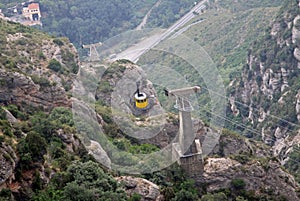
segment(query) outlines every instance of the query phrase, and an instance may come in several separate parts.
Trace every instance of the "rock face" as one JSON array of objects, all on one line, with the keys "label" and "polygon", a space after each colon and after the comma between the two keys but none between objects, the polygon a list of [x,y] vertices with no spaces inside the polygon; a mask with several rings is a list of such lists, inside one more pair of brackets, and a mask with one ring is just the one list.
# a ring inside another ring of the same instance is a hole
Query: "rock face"
[{"label": "rock face", "polygon": [[[42,108],[45,110],[50,110],[54,107],[59,106],[70,106],[70,102],[66,93],[71,87],[74,77],[78,70],[79,62],[77,51],[73,45],[65,38],[52,38],[35,30],[31,30],[27,33],[26,28],[22,28],[23,31],[17,32],[18,29],[9,23],[1,23],[3,30],[3,39],[1,43],[0,61],[0,102],[6,104],[15,104],[19,106],[28,106],[34,108]],[[15,30],[15,32],[11,31],[6,30]]]},{"label": "rock face", "polygon": [[5,104],[10,103],[18,105],[22,105],[23,104],[37,108],[42,108],[46,110],[49,110],[55,107],[60,106],[70,106],[70,102],[67,97],[64,89],[60,87],[52,86],[49,82],[49,86],[45,86],[40,83],[36,83],[29,77],[17,72],[8,72],[4,69],[0,69],[0,77],[2,85],[0,87],[0,98],[1,102]]},{"label": "rock face", "polygon": [[[256,195],[268,195],[283,196],[288,200],[300,200],[296,192],[300,188],[293,176],[285,171],[278,160],[273,160],[271,151],[262,143],[250,140],[233,133],[225,132],[220,136],[220,141],[219,143],[205,161],[204,166],[204,173],[202,177],[199,177],[199,181],[206,184],[208,192],[215,192],[224,189],[230,189],[234,190],[234,181],[240,181],[244,184],[243,189]],[[216,156],[220,156],[220,158],[216,158]]]},{"label": "rock face", "polygon": [[253,161],[243,165],[237,161],[227,158],[209,158],[204,168],[203,180],[207,185],[207,191],[211,192],[222,189],[231,188],[233,187],[232,181],[236,179],[242,180],[245,184],[245,188],[247,191],[251,191],[255,194],[260,194],[264,193],[269,192],[274,195],[287,197],[287,200],[300,200],[295,191],[295,189],[299,188],[291,175],[287,173],[276,163],[271,161],[264,164],[258,161]]},{"label": "rock face", "polygon": [[250,131],[245,128],[244,133],[247,137],[250,132],[252,137],[260,138],[268,145],[273,146],[273,154],[281,159],[283,164],[286,162],[287,155],[294,145],[298,145],[296,141],[297,137],[298,129],[296,125],[300,122],[299,109],[299,90],[297,85],[298,81],[300,63],[299,44],[300,35],[299,24],[300,17],[298,1],[291,1],[286,4],[286,8],[279,15],[273,24],[267,37],[253,45],[248,54],[247,63],[244,68],[240,79],[235,80],[233,86],[236,90],[230,96],[231,98],[229,102],[231,113],[249,125]]},{"label": "rock face", "polygon": [[111,161],[107,154],[103,149],[99,143],[95,141],[91,140],[90,145],[91,146],[86,146],[86,148],[89,152],[96,160],[101,162],[101,164],[108,168],[111,168]]},{"label": "rock face", "polygon": [[1,143],[0,146],[0,188],[1,190],[1,188],[9,186],[12,180],[13,178],[14,180],[14,170],[16,166],[18,159],[15,152],[14,151],[11,146]]},{"label": "rock face", "polygon": [[160,194],[159,187],[155,184],[145,179],[132,177],[130,176],[124,176],[120,177],[117,177],[116,180],[120,183],[124,185],[125,189],[126,192],[128,196],[132,196],[134,194],[138,194],[142,196],[143,197],[139,200],[142,201],[161,201],[163,200],[163,196]]}]

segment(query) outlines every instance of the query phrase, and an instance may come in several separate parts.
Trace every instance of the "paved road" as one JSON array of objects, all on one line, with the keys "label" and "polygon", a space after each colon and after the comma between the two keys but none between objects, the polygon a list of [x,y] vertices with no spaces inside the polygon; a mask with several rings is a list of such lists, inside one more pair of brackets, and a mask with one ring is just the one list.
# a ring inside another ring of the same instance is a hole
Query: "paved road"
[{"label": "paved road", "polygon": [[133,62],[137,62],[139,58],[140,57],[150,49],[152,48],[165,39],[171,35],[178,29],[182,27],[187,23],[193,18],[195,17],[195,13],[200,13],[205,7],[204,3],[205,4],[208,0],[203,0],[203,1],[198,2],[188,13],[181,18],[174,24],[165,31],[161,33],[158,33],[150,37],[145,39],[131,47],[116,55],[116,56],[113,60],[123,59],[127,59]]}]

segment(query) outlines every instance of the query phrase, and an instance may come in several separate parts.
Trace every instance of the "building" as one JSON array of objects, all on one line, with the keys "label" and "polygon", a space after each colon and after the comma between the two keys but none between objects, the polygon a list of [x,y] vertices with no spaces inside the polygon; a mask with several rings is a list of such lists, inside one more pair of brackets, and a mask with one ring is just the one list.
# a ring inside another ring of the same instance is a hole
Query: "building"
[{"label": "building", "polygon": [[28,3],[30,4],[25,4],[22,11],[22,15],[27,19],[31,21],[40,21],[41,15],[39,4],[40,3]]}]

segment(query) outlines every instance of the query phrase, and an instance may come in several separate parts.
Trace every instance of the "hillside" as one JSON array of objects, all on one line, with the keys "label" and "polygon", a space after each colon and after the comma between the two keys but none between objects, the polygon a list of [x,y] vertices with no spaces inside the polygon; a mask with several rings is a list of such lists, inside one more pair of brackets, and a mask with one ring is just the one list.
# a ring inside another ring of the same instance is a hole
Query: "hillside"
[{"label": "hillside", "polygon": [[247,61],[242,70],[241,77],[233,78],[229,96],[233,97],[230,103],[231,117],[242,122],[248,126],[245,127],[236,127],[239,131],[252,138],[260,139],[270,146],[271,146],[274,156],[278,156],[285,165],[299,178],[299,105],[299,37],[300,33],[299,24],[300,13],[298,1],[286,1],[284,5],[281,9],[274,22],[267,30],[266,34],[253,43],[247,54]]},{"label": "hillside", "polygon": [[[55,35],[68,37],[72,43],[74,43],[76,47],[80,47],[83,44],[88,44],[100,42],[126,31],[134,29],[142,22],[142,20],[150,8],[157,2],[156,0],[144,1],[129,0],[123,1],[116,0],[112,1],[83,0],[69,1],[54,0],[50,1],[46,0],[40,0],[41,10],[43,14],[42,21],[43,25],[42,30]],[[194,0],[175,0],[177,1],[164,0],[156,7],[152,11],[147,22],[153,27],[162,26],[166,27],[171,25],[176,20],[180,18],[187,10],[193,6]]]},{"label": "hillside", "polygon": [[[298,186],[291,175],[285,172],[277,161],[271,158],[263,145],[254,141],[248,142],[242,137],[224,130],[219,144],[205,161],[204,167],[205,175],[199,175],[196,187],[193,182],[187,178],[178,165],[175,164],[163,170],[154,173],[137,176],[146,178],[121,176],[113,170],[109,170],[97,162],[98,158],[106,155],[117,158],[123,163],[132,164],[128,157],[125,161],[125,155],[111,156],[109,152],[105,153],[95,146],[88,146],[76,129],[70,106],[72,98],[70,92],[75,76],[85,71],[89,71],[89,65],[79,68],[78,57],[73,45],[65,38],[53,38],[34,29],[10,22],[1,21],[1,77],[0,95],[1,99],[0,142],[0,162],[2,168],[0,172],[0,196],[2,200],[149,200],[206,200],[212,198],[233,199],[237,197],[256,200],[265,199],[289,199],[296,200]],[[176,134],[178,127],[178,121],[175,115],[169,114],[167,120],[167,127],[157,136],[152,139],[141,141],[126,136],[121,128],[113,120],[111,111],[108,106],[111,90],[126,70],[142,73],[139,67],[127,61],[119,61],[112,64],[106,64],[109,68],[97,89],[95,111],[99,114],[98,120],[112,144],[121,149],[124,153],[137,154],[145,154],[154,152],[170,143]],[[203,127],[198,131],[199,139],[210,129]],[[136,119],[135,122],[143,127],[147,124],[148,120]],[[256,180],[256,185],[251,184]]]},{"label": "hillside", "polygon": [[258,37],[265,34],[264,33],[265,28],[270,25],[275,16],[278,11],[282,1],[271,1],[266,0],[262,1],[238,1],[232,4],[228,1],[210,1],[209,8],[211,8],[194,20],[197,23],[187,30],[184,34],[193,40],[204,48],[212,58],[216,64],[226,85],[228,85],[230,78],[235,76],[242,68],[250,44]]},{"label": "hillside", "polygon": [[[113,173],[99,164],[82,143],[76,130],[71,109],[71,89],[80,65],[77,52],[73,45],[65,38],[55,38],[34,29],[18,24],[1,20],[0,25],[1,38],[0,61],[0,101],[1,105],[0,112],[0,196],[0,200],[79,200],[83,199],[90,200],[127,200],[132,196],[138,197],[147,196],[145,189],[153,189],[156,197],[160,193],[152,182],[132,177],[131,182],[140,182],[136,187],[136,191],[143,195],[125,195],[125,187],[119,183],[122,179],[117,180],[113,177]],[[131,150],[140,151],[143,147],[136,145]],[[113,124],[107,130],[113,133]],[[102,108],[104,117],[108,112]],[[82,178],[91,178],[89,180]],[[149,150],[153,147],[149,146]]]}]

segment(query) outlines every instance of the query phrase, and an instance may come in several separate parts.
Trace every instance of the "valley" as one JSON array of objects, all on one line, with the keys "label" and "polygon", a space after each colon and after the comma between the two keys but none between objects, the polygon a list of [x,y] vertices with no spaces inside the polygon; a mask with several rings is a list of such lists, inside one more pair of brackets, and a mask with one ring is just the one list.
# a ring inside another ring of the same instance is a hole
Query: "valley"
[{"label": "valley", "polygon": [[[117,1],[112,2],[40,0],[43,27],[29,27],[5,19],[0,19],[0,162],[0,200],[32,200],[36,201],[65,200],[130,200],[176,201],[247,200],[300,200],[299,155],[300,142],[299,127],[299,54],[300,22],[299,1],[229,1],[207,0],[199,2],[189,1]],[[8,9],[18,1],[2,1],[0,7],[5,15],[10,14]],[[98,44],[90,48],[80,49],[80,45]],[[189,145],[187,151],[184,147],[182,143]]]}]

